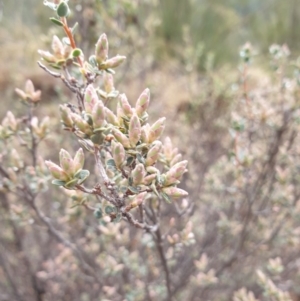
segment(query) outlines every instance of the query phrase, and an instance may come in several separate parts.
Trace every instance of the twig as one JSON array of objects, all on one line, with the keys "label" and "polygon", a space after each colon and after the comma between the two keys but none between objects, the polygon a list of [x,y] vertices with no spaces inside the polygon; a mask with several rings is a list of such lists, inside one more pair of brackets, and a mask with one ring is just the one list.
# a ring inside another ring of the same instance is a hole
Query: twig
[{"label": "twig", "polygon": [[[63,24],[63,28],[65,32],[69,39],[72,49],[76,49],[77,48],[72,32],[68,26],[67,21],[68,20],[64,17],[62,18],[61,19],[61,20]],[[81,56],[77,57],[77,60],[79,64],[81,67],[82,69],[83,67],[83,63],[80,57]]]},{"label": "twig", "polygon": [[21,301],[24,299],[21,296],[21,295],[18,290],[18,289],[13,280],[13,278],[10,274],[8,269],[6,265],[7,260],[5,260],[2,256],[5,254],[2,250],[0,253],[0,265],[1,265],[11,287],[15,298],[16,298],[17,301]]},{"label": "twig", "polygon": [[160,229],[159,227],[156,231],[156,245],[161,262],[165,273],[165,277],[167,290],[168,297],[167,298],[168,301],[172,301],[173,297],[172,298],[171,285],[170,278],[170,274],[167,262],[163,248],[163,243]]},{"label": "twig", "polygon": [[39,61],[37,62],[40,67],[49,74],[54,77],[57,78],[61,79],[64,83],[73,93],[77,93],[78,92],[76,87],[72,86],[68,80],[64,77],[65,76],[59,73],[55,72],[54,72],[50,70],[44,65],[40,62]]},{"label": "twig", "polygon": [[64,245],[72,250],[74,255],[78,258],[79,262],[82,264],[83,268],[91,274],[96,281],[101,285],[102,281],[98,276],[94,270],[94,268],[87,263],[83,257],[82,253],[81,252],[77,247],[77,246],[73,244],[68,240],[62,236],[60,232],[55,229],[51,222],[50,218],[46,217],[42,211],[37,207],[34,201],[35,200],[31,200],[31,206],[34,210],[41,221],[46,225],[49,232],[60,242],[64,244]]}]

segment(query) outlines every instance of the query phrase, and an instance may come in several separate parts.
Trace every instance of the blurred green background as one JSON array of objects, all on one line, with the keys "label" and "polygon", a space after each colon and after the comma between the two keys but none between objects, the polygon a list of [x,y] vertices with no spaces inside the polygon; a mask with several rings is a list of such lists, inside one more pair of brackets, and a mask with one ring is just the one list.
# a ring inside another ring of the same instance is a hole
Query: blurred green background
[{"label": "blurred green background", "polygon": [[[136,26],[140,33],[147,33],[151,38],[151,47],[157,57],[162,56],[162,52],[182,60],[186,57],[189,47],[192,47],[198,68],[203,68],[205,60],[209,57],[213,59],[216,67],[226,63],[236,61],[238,47],[249,40],[262,53],[273,43],[287,43],[293,52],[298,52],[300,44],[300,6],[298,0],[287,0],[283,1],[277,0],[187,0],[183,1],[171,0],[159,0],[107,1],[103,0],[83,1],[70,0],[71,5],[76,2],[78,11],[85,6],[98,7],[95,13],[100,15],[95,17],[101,19],[101,11],[105,10],[110,16],[119,18],[118,23],[126,22],[123,27],[125,35],[130,26]],[[49,11],[43,8],[42,0],[2,0],[0,5],[1,11],[1,49],[18,38],[18,26],[24,37],[28,39],[27,32],[29,28],[32,33],[44,33],[48,31],[49,25],[48,21]],[[32,54],[28,48],[20,49],[28,55]]]}]

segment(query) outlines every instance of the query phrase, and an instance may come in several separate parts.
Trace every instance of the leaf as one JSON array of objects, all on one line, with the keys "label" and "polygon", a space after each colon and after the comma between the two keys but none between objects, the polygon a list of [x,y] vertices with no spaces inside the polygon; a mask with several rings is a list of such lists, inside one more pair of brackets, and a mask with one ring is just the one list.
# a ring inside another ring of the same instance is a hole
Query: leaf
[{"label": "leaf", "polygon": [[111,214],[116,212],[117,211],[116,207],[114,207],[109,205],[105,207],[105,213],[107,214]]},{"label": "leaf", "polygon": [[82,53],[81,49],[77,48],[75,48],[72,52],[72,56],[76,58],[80,56]]},{"label": "leaf", "polygon": [[116,165],[114,159],[110,159],[106,161],[106,164],[108,167],[112,167],[116,168]]},{"label": "leaf", "polygon": [[134,162],[134,157],[130,156],[127,158],[127,160],[126,165],[129,166]]},{"label": "leaf", "polygon": [[166,193],[162,192],[161,191],[160,195],[167,203],[171,203],[171,199]]},{"label": "leaf", "polygon": [[107,95],[109,98],[114,98],[118,96],[119,95],[119,91],[115,90],[111,92]]},{"label": "leaf", "polygon": [[93,55],[89,57],[89,63],[94,67],[98,66],[97,65],[97,62],[96,57],[97,56]]},{"label": "leaf", "polygon": [[80,184],[84,182],[88,177],[90,174],[89,170],[82,170],[76,174],[76,178],[80,179],[79,180],[78,184]]},{"label": "leaf", "polygon": [[72,34],[74,34],[74,33],[78,26],[78,22],[77,21],[71,29]]},{"label": "leaf", "polygon": [[114,75],[115,73],[116,72],[112,69],[109,68],[105,70],[106,72]]},{"label": "leaf", "polygon": [[62,37],[62,42],[67,45],[70,46],[71,46],[71,45],[70,41],[68,37],[64,37],[63,39]]},{"label": "leaf", "polygon": [[116,218],[112,221],[115,223],[119,223],[120,222],[122,218],[122,214],[120,213],[119,212],[116,216]]},{"label": "leaf", "polygon": [[101,133],[105,131],[107,129],[104,127],[99,127],[101,128],[96,128],[92,131],[95,133],[99,133],[100,132]]},{"label": "leaf", "polygon": [[121,186],[119,189],[120,192],[125,193],[127,191],[128,187],[126,186]]},{"label": "leaf", "polygon": [[145,160],[142,156],[141,154],[137,154],[137,159],[140,163],[145,164]]},{"label": "leaf", "polygon": [[53,17],[49,18],[50,20],[51,21],[56,25],[61,26],[63,26],[63,23],[59,20]]},{"label": "leaf", "polygon": [[94,211],[94,215],[97,219],[101,219],[103,216],[102,209],[100,208],[98,208]]},{"label": "leaf", "polygon": [[153,182],[150,187],[151,187],[151,188],[155,194],[159,197],[159,194],[157,190],[154,182]]},{"label": "leaf", "polygon": [[64,187],[69,188],[73,188],[76,184],[77,186],[78,181],[78,180],[79,179],[75,178],[65,184]]},{"label": "leaf", "polygon": [[65,181],[57,180],[59,179],[54,179],[53,181],[52,179],[52,184],[55,185],[59,186],[63,186],[67,183]]},{"label": "leaf", "polygon": [[64,18],[62,17],[67,17],[70,11],[69,7],[66,2],[62,1],[58,6],[56,10],[56,12],[58,16]]},{"label": "leaf", "polygon": [[103,142],[104,138],[102,134],[100,133],[102,132],[96,132],[95,134],[91,136],[91,140],[94,144],[101,145]]},{"label": "leaf", "polygon": [[136,194],[138,194],[140,191],[140,189],[136,187],[130,186],[128,186],[128,189],[132,192]]}]

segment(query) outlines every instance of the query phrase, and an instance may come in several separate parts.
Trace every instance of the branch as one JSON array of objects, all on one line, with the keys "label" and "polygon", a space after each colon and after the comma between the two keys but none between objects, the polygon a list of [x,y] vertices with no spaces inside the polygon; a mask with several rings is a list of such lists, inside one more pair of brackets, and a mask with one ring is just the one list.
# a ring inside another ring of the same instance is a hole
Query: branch
[{"label": "branch", "polygon": [[59,73],[55,72],[54,72],[49,69],[44,65],[40,62],[39,61],[37,62],[40,67],[49,74],[54,77],[57,78],[61,79],[64,83],[73,93],[77,93],[78,92],[76,88],[70,84],[70,82],[64,77],[65,76]]}]

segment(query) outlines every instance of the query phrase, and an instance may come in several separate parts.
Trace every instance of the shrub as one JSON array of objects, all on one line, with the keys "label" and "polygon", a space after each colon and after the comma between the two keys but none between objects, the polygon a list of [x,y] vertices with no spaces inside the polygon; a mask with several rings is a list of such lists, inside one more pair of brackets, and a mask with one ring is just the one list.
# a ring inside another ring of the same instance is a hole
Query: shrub
[{"label": "shrub", "polygon": [[[66,35],[62,38],[53,36],[51,51],[39,50],[41,58],[39,65],[51,80],[61,81],[69,91],[60,94],[60,104],[45,105],[44,97],[28,79],[24,89],[15,89],[26,112],[22,115],[7,112],[0,126],[0,222],[2,230],[0,236],[0,300],[191,300],[242,301],[297,300],[299,293],[299,206],[298,147],[299,107],[299,61],[292,61],[287,46],[272,45],[270,49],[271,73],[254,67],[255,53],[249,42],[241,48],[238,80],[235,72],[226,69],[213,71],[210,59],[205,63],[207,74],[198,76],[195,61],[197,49],[189,49],[182,54],[187,68],[184,94],[190,97],[178,106],[169,134],[173,132],[189,162],[189,173],[186,173],[187,163],[168,137],[162,138],[166,119],[162,117],[152,123],[150,89],[144,89],[133,103],[116,89],[114,82],[116,69],[126,58],[120,55],[111,56],[107,35],[101,34],[93,51],[80,48],[75,39],[77,25],[68,26],[70,9],[67,1],[44,2],[54,13],[51,22]],[[170,78],[178,85],[177,73]],[[176,100],[177,95],[172,95],[172,108]]]}]

